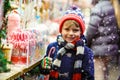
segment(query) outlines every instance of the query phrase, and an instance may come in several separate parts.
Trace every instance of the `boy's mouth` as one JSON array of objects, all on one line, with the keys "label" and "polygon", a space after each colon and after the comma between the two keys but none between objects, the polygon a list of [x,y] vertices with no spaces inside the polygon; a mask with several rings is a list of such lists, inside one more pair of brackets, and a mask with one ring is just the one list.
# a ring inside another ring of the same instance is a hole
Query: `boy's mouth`
[{"label": "boy's mouth", "polygon": [[75,38],[71,37],[68,37],[67,40],[68,42],[72,42]]}]

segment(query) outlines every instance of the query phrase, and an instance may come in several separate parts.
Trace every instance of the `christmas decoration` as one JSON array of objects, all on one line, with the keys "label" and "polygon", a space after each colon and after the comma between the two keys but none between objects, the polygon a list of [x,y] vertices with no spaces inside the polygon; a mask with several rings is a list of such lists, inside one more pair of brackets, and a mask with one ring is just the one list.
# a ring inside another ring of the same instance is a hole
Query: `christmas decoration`
[{"label": "christmas decoration", "polygon": [[[0,74],[2,72],[6,72],[11,70],[7,68],[7,64],[12,63],[6,59],[3,51],[2,50],[3,46],[2,41],[2,39],[6,39],[6,28],[7,22],[7,18],[5,18],[5,16],[8,10],[11,9],[10,5],[9,0],[3,0],[5,1],[1,1],[0,4],[0,5],[4,5],[2,6],[0,6],[0,11],[2,15],[0,18],[2,19],[0,19],[2,23],[1,22],[0,29]],[[3,11],[2,9],[3,7]]]}]

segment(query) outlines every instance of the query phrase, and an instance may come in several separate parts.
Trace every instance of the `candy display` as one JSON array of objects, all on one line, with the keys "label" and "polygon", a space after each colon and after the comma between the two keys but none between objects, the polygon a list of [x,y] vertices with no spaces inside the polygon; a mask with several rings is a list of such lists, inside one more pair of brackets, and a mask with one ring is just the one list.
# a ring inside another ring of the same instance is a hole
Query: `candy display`
[{"label": "candy display", "polygon": [[20,27],[20,15],[16,12],[18,11],[13,10],[8,16],[8,21],[7,28],[8,26],[7,31],[8,36],[11,32]]},{"label": "candy display", "polygon": [[11,60],[13,64],[29,64],[34,61],[40,58],[41,56],[40,51],[41,49],[39,48],[41,48],[39,44],[37,43],[41,43],[37,41],[36,33],[29,30],[18,29],[12,32],[11,33],[8,38],[8,42],[12,44],[13,44],[13,50]]}]

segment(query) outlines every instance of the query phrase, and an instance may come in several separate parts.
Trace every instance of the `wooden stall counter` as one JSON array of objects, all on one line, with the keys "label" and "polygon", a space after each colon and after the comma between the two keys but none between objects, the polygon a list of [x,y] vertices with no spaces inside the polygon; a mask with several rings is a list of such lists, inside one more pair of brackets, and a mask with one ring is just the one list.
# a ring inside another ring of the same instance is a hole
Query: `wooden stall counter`
[{"label": "wooden stall counter", "polygon": [[11,71],[9,72],[4,73],[0,73],[0,80],[13,80],[18,78],[25,73],[31,70],[35,67],[40,64],[40,62],[41,58],[36,61],[28,65],[29,66],[23,65],[9,65],[11,69]]}]

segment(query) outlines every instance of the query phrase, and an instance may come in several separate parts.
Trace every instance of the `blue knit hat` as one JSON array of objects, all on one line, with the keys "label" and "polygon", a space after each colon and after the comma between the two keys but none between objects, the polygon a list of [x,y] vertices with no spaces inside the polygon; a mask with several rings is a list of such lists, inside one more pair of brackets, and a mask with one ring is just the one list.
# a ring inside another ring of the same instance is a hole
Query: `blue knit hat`
[{"label": "blue knit hat", "polygon": [[81,31],[81,34],[83,34],[85,30],[85,24],[84,17],[81,11],[78,7],[74,6],[73,6],[65,12],[61,20],[60,19],[59,32],[61,33],[63,25],[66,20],[74,20],[79,23]]}]

